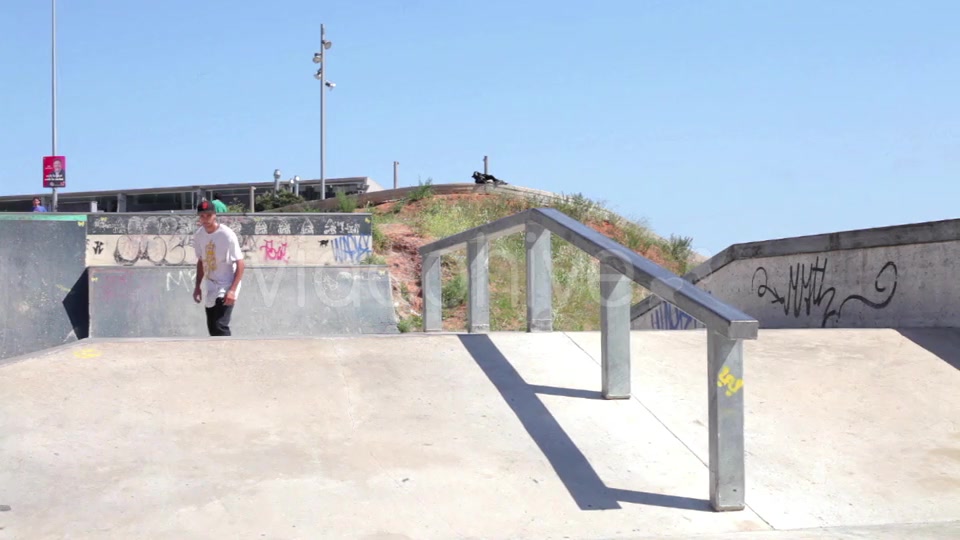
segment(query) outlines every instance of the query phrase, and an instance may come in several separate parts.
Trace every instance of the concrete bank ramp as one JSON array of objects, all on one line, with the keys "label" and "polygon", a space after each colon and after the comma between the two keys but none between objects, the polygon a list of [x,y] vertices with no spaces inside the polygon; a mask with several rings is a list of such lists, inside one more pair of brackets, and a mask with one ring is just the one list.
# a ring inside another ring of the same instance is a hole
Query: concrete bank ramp
[{"label": "concrete bank ramp", "polygon": [[[246,270],[231,321],[231,328],[235,335],[253,337],[297,336],[317,336],[398,333],[389,272],[386,266],[313,266],[250,267]],[[155,338],[208,337],[203,305],[193,302],[196,269],[160,267],[91,267],[89,271],[90,336],[101,338]]]},{"label": "concrete bank ramp", "polygon": [[949,331],[839,330],[769,330],[745,344],[747,510],[720,514],[708,510],[706,337],[703,332],[634,332],[633,400],[600,400],[599,335],[594,333],[423,335],[300,339],[90,340],[0,366],[0,538],[302,539],[565,538],[721,538],[748,539],[851,538],[957,539],[960,531],[960,406],[957,336]]}]

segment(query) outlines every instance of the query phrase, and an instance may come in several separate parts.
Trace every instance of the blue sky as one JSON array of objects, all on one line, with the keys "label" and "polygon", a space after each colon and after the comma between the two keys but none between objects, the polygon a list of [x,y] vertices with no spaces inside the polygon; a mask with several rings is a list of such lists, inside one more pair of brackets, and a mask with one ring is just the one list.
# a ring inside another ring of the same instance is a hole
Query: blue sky
[{"label": "blue sky", "polygon": [[[338,87],[327,95],[327,177],[367,175],[389,187],[394,159],[400,162],[401,184],[467,182],[489,154],[492,173],[513,184],[600,199],[626,216],[646,221],[657,233],[691,236],[698,251],[709,255],[737,242],[957,217],[960,200],[960,44],[956,32],[960,1],[706,1],[660,0],[560,2],[381,0],[326,1],[174,0],[141,3],[124,0],[58,0],[59,151],[68,158],[68,191],[270,180],[274,168],[306,178],[319,176],[319,82],[312,77],[321,21],[333,43],[326,72]],[[0,194],[41,191],[41,157],[50,151],[50,6],[47,0],[5,0],[0,7]]]}]

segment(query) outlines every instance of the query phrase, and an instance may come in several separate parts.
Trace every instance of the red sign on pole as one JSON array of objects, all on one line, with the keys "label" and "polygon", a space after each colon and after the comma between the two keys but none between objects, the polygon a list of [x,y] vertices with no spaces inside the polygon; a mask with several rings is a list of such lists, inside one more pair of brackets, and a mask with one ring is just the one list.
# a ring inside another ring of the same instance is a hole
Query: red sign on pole
[{"label": "red sign on pole", "polygon": [[64,156],[43,156],[43,188],[62,188],[66,186],[66,160]]}]

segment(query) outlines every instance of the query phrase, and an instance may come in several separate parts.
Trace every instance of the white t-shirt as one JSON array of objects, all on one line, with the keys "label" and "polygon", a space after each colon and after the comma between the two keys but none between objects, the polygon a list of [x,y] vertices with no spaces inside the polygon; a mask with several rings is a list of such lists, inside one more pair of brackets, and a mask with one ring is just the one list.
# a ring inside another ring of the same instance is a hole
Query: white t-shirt
[{"label": "white t-shirt", "polygon": [[[237,237],[233,230],[219,223],[217,228],[213,233],[209,233],[201,226],[194,235],[194,246],[197,259],[202,261],[205,281],[204,303],[205,307],[214,307],[217,297],[223,297],[234,281],[236,270],[236,261],[243,260],[243,254]],[[240,283],[235,290],[235,296],[239,297]]]}]

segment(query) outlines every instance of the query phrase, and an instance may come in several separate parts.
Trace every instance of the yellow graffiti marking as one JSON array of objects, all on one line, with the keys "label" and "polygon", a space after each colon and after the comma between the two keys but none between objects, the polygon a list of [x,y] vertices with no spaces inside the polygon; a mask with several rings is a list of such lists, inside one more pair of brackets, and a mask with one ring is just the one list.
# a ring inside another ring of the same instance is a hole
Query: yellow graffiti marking
[{"label": "yellow graffiti marking", "polygon": [[96,277],[92,277],[91,280],[92,281],[96,282],[100,278]]},{"label": "yellow graffiti marking", "polygon": [[738,378],[730,372],[729,367],[725,366],[718,375],[717,386],[720,387],[727,386],[726,396],[731,396],[740,390],[743,385],[743,380]]},{"label": "yellow graffiti marking", "polygon": [[85,222],[81,221],[79,221],[77,222],[78,226],[85,226]]},{"label": "yellow graffiti marking", "polygon": [[89,348],[85,348],[74,351],[74,356],[81,359],[90,359],[99,357],[103,354],[101,352],[95,349]]},{"label": "yellow graffiti marking", "polygon": [[57,284],[56,287],[62,291],[69,293],[72,290],[60,284]]}]

